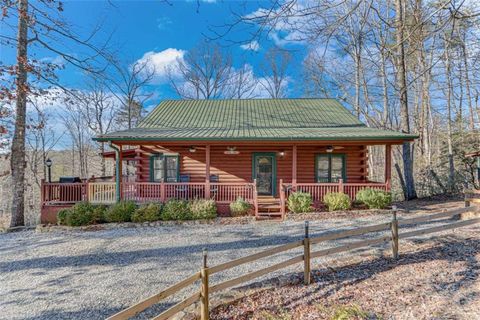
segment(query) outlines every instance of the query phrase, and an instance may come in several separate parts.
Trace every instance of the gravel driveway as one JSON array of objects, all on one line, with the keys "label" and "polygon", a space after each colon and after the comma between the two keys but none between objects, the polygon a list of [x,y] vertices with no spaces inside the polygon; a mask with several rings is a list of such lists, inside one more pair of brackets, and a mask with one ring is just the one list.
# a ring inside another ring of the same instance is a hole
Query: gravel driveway
[{"label": "gravel driveway", "polygon": [[[242,225],[201,225],[133,228],[85,232],[65,232],[37,233],[30,231],[0,234],[0,319],[100,319],[112,314],[167,287],[199,270],[202,248],[208,248],[209,264],[213,265],[263,250],[269,247],[301,239],[303,234],[303,222],[286,221],[282,223],[274,222],[260,222]],[[339,230],[390,221],[390,216],[372,216],[354,219],[330,219],[311,222],[311,235],[326,231]],[[244,265],[211,278],[213,282],[258,269],[284,259],[285,255],[279,255],[254,264]],[[377,252],[386,251],[388,255],[391,247],[387,244],[377,248]],[[144,316],[151,316],[165,306],[160,306]],[[300,264],[292,269],[302,270]],[[338,242],[351,242],[352,238]],[[323,247],[336,244],[331,242]]]}]

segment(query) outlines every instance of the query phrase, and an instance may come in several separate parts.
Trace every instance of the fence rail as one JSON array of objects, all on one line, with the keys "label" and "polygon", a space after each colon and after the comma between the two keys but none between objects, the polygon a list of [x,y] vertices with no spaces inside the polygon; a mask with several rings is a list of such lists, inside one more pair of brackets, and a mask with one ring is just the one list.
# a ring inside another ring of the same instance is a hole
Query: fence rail
[{"label": "fence rail", "polygon": [[[207,266],[207,254],[204,250],[203,259],[203,266],[199,272],[159,293],[144,300],[108,318],[110,320],[127,319],[141,312],[164,299],[201,280],[200,291],[186,298],[163,312],[153,319],[167,319],[191,304],[200,301],[201,310],[200,315],[202,320],[209,320],[209,295],[246,282],[281,269],[303,262],[305,284],[311,284],[311,261],[316,258],[360,248],[381,244],[390,241],[392,242],[392,256],[398,259],[399,247],[397,240],[412,237],[472,225],[480,222],[480,218],[476,218],[457,222],[449,222],[444,225],[399,233],[399,227],[425,222],[448,218],[467,212],[476,211],[472,206],[419,217],[407,219],[397,219],[395,207],[393,211],[393,218],[391,222],[374,225],[338,232],[332,232],[324,233],[314,237],[310,237],[308,220],[305,224],[305,232],[304,239],[274,247],[254,254],[210,267]],[[281,262],[272,265],[216,284],[209,284],[209,276],[251,262],[295,249],[303,246],[303,254],[297,255]],[[326,249],[312,251],[312,246],[326,241],[373,233],[384,232],[391,231],[376,238],[362,240]]]}]

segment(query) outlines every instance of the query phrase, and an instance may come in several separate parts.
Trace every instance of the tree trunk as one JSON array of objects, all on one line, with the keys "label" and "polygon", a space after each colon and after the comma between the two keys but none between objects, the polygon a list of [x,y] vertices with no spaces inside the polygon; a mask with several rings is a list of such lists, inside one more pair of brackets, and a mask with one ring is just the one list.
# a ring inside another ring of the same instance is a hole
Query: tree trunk
[{"label": "tree trunk", "polygon": [[[400,112],[403,132],[410,133],[410,129],[408,107],[408,100],[406,76],[405,47],[404,40],[403,5],[402,0],[395,0],[396,20],[396,41],[397,57],[396,61],[397,77],[397,82],[400,98]],[[410,200],[417,197],[414,183],[413,170],[412,148],[409,142],[403,142],[402,155],[405,185],[405,189],[406,200]]]},{"label": "tree trunk", "polygon": [[24,217],[24,209],[25,201],[24,197],[25,191],[25,169],[26,165],[25,144],[26,116],[26,108],[28,87],[27,78],[27,69],[28,59],[27,55],[28,33],[28,27],[27,23],[28,15],[28,0],[20,0],[19,3],[18,33],[17,38],[18,43],[17,52],[17,62],[18,68],[16,74],[16,93],[17,97],[16,104],[15,130],[12,142],[11,161],[13,195],[12,210],[10,227],[21,226],[25,224]]},{"label": "tree trunk", "polygon": [[447,95],[446,99],[447,107],[447,135],[448,157],[449,168],[448,183],[448,189],[451,193],[455,188],[455,170],[453,152],[452,129],[451,103],[452,97],[452,87],[451,70],[449,48],[448,39],[445,39],[445,53],[444,57],[445,61],[445,74],[447,81]]},{"label": "tree trunk", "polygon": [[470,79],[468,61],[468,53],[465,42],[465,38],[462,44],[462,50],[463,62],[465,70],[465,79],[466,91],[467,99],[469,110],[469,126],[471,131],[475,131],[475,121],[474,110],[472,101],[470,83]]}]

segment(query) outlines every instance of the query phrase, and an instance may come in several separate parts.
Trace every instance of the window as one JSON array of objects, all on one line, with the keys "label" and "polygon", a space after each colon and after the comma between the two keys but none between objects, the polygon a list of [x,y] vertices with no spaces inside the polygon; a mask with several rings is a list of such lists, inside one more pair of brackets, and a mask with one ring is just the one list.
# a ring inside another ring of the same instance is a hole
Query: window
[{"label": "window", "polygon": [[156,182],[177,182],[179,173],[179,159],[178,155],[170,155],[156,154],[151,157],[150,162],[150,172],[151,181]]},{"label": "window", "polygon": [[342,178],[345,183],[346,179],[345,171],[346,173],[345,162],[345,154],[317,154],[316,157],[316,167],[315,165],[316,182],[322,183],[337,182]]}]

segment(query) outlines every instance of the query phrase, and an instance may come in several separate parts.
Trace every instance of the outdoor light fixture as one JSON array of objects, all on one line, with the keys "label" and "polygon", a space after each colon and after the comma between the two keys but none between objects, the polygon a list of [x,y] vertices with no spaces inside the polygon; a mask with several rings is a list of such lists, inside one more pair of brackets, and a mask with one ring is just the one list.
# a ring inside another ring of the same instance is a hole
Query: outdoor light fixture
[{"label": "outdoor light fixture", "polygon": [[45,162],[46,167],[47,165],[48,173],[48,182],[51,183],[51,167],[53,162],[52,161],[49,157]]},{"label": "outdoor light fixture", "polygon": [[196,151],[196,150],[195,146],[191,146],[189,149],[190,154],[191,153],[195,153]]},{"label": "outdoor light fixture", "polygon": [[284,152],[283,150],[279,152],[279,156],[282,157],[286,156],[285,155],[285,150]]},{"label": "outdoor light fixture", "polygon": [[230,155],[236,155],[240,153],[240,152],[236,150],[236,147],[227,147],[227,150],[223,152],[225,153],[223,154]]},{"label": "outdoor light fixture", "polygon": [[334,151],[334,147],[332,146],[327,146],[326,148],[326,152],[330,153]]}]

